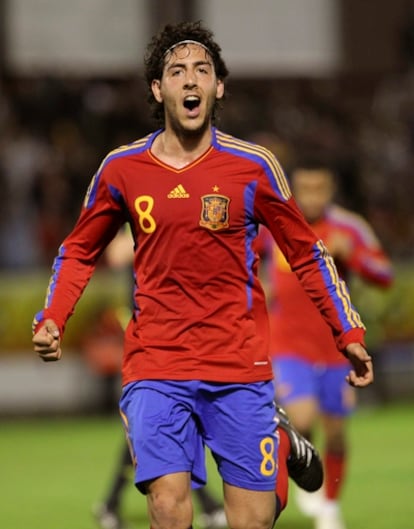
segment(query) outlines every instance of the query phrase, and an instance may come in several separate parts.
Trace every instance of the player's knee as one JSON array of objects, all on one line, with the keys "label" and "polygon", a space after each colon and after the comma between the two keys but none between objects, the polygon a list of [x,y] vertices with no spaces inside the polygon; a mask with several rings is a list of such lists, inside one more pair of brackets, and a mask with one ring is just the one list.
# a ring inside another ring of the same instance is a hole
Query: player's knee
[{"label": "player's knee", "polygon": [[172,527],[191,527],[193,514],[192,507],[191,496],[177,490],[173,494],[170,490],[166,491],[159,490],[148,494],[148,507],[150,518],[153,521],[152,526],[162,529],[169,529]]}]

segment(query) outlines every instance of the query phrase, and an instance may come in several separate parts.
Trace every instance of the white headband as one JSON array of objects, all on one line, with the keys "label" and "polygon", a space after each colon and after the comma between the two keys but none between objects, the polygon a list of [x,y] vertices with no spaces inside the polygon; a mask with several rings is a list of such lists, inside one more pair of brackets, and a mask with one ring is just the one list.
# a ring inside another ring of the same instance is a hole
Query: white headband
[{"label": "white headband", "polygon": [[172,52],[176,47],[188,44],[193,44],[201,46],[203,48],[211,55],[211,53],[207,46],[206,46],[200,42],[194,40],[188,39],[187,40],[183,40],[178,42],[167,49],[164,54],[164,58],[169,52]]}]

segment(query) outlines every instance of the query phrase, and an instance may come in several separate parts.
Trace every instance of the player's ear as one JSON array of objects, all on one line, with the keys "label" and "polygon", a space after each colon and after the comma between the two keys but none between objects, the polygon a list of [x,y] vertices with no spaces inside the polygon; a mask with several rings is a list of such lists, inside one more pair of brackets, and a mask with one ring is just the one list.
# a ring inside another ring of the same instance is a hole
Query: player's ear
[{"label": "player's ear", "polygon": [[222,99],[224,95],[224,82],[220,79],[217,80],[216,95],[216,99]]},{"label": "player's ear", "polygon": [[154,79],[151,84],[152,93],[153,93],[155,99],[158,103],[162,103],[163,101],[163,99],[161,93],[160,84],[161,84],[160,80],[156,79]]}]

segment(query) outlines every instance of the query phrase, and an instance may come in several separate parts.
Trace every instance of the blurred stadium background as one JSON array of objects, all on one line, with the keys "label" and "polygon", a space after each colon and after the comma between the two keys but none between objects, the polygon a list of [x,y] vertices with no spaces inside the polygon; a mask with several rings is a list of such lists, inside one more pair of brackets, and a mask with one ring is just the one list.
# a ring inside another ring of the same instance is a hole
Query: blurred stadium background
[{"label": "blurred stadium background", "polygon": [[68,326],[63,361],[55,365],[40,363],[31,350],[31,320],[41,307],[53,257],[59,244],[75,221],[85,189],[104,155],[114,147],[133,140],[153,129],[146,105],[146,90],[142,77],[142,57],[147,40],[164,22],[201,19],[215,31],[231,73],[219,126],[230,133],[247,138],[264,134],[287,171],[296,151],[306,148],[320,149],[334,162],[341,180],[341,202],[367,217],[396,265],[396,283],[386,294],[360,284],[353,284],[354,300],[367,322],[369,347],[376,355],[377,380],[374,386],[359,394],[362,406],[379,408],[403,401],[414,411],[414,177],[414,1],[401,0],[203,0],[70,0],[0,0],[0,301],[0,415],[8,425],[10,418],[90,414],[102,410],[102,378],[85,363],[82,345],[99,308],[126,305],[129,283],[124,273],[109,271],[103,261]]}]

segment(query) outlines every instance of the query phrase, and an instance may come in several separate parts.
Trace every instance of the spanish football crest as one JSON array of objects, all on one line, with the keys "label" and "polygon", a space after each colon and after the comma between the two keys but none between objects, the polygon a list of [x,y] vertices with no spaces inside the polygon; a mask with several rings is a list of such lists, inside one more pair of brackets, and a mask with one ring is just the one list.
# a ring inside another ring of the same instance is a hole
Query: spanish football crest
[{"label": "spanish football crest", "polygon": [[200,225],[211,230],[219,230],[228,227],[229,213],[229,206],[230,198],[226,197],[226,196],[214,194],[215,195],[205,195],[201,197],[202,207]]}]

